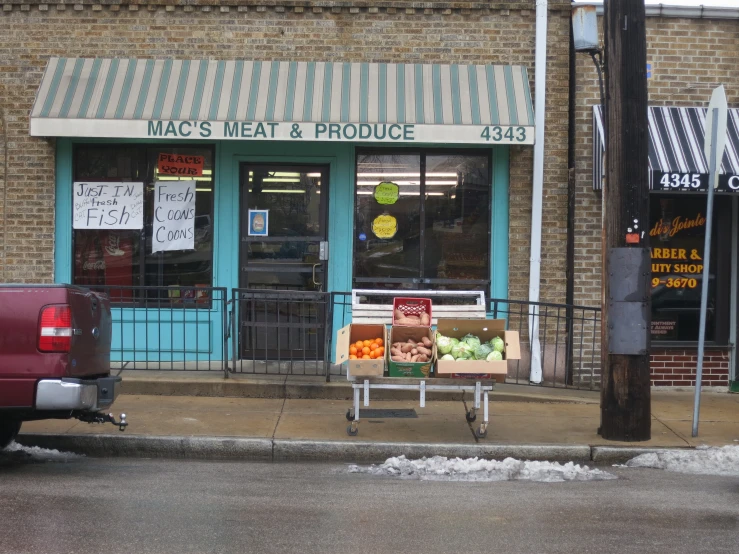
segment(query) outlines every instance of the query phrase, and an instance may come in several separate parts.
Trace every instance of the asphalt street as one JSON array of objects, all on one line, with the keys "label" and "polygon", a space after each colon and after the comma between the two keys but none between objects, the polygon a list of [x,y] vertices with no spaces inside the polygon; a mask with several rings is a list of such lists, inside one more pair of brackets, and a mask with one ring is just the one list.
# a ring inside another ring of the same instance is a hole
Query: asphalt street
[{"label": "asphalt street", "polygon": [[340,464],[274,464],[78,458],[63,462],[35,460],[22,453],[0,454],[0,553],[18,554],[117,553],[305,553],[446,553],[450,552],[577,553],[736,553],[739,542],[739,478],[692,476],[642,469],[603,468],[618,474],[618,481],[545,483],[520,482],[430,482],[350,473]]}]

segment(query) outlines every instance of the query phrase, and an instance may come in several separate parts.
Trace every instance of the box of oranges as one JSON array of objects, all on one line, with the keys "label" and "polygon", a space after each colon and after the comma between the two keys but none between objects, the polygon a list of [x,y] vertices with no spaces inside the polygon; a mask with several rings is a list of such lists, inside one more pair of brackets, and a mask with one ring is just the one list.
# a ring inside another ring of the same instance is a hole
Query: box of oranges
[{"label": "box of oranges", "polygon": [[348,369],[347,374],[348,378],[361,377],[383,377],[385,370],[385,355],[387,340],[387,331],[385,325],[379,324],[350,324],[338,331],[336,342],[334,359],[337,364],[348,362]]}]

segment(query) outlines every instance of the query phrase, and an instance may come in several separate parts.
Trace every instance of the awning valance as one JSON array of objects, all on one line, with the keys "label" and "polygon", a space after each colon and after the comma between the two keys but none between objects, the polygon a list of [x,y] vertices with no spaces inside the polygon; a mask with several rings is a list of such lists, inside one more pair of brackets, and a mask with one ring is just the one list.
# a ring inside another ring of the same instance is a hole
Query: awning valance
[{"label": "awning valance", "polygon": [[272,140],[325,140],[340,141],[505,144],[534,144],[534,117],[526,68],[521,66],[441,65],[368,63],[122,59],[51,58],[43,76],[31,115],[31,136]]},{"label": "awning valance", "polygon": [[[707,191],[709,169],[703,150],[707,108],[691,107],[648,107],[650,191]],[[719,171],[719,192],[739,192],[739,109],[729,109],[728,114],[726,146]],[[601,190],[605,170],[603,161],[605,148],[604,130],[601,106],[593,106],[593,189]]]}]

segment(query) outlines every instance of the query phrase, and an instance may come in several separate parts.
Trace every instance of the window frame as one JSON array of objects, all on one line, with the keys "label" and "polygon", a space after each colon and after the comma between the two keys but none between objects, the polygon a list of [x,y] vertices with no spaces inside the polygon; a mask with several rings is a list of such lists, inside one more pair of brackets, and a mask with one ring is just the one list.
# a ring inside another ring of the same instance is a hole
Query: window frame
[{"label": "window frame", "polygon": [[[110,150],[123,149],[136,149],[138,162],[146,174],[132,179],[130,182],[143,182],[146,189],[149,169],[148,153],[149,149],[178,149],[187,148],[209,150],[212,162],[211,177],[213,199],[210,214],[211,221],[215,223],[215,194],[217,155],[215,144],[195,142],[191,144],[175,143],[128,142],[114,143],[102,142],[102,143],[79,142],[72,144],[72,184],[77,181],[78,161],[78,153],[81,149],[90,148]],[[145,306],[154,305],[161,306],[163,299],[159,298],[150,298],[145,294],[147,290],[152,290],[168,288],[179,288],[184,291],[198,288],[184,285],[177,287],[170,287],[160,284],[146,285],[146,216],[143,228],[139,231],[138,276],[138,285],[132,285],[131,289],[144,293],[129,301],[119,301],[111,300],[112,305],[121,306]],[[76,231],[72,226],[70,244],[72,261],[71,268],[71,282],[75,283],[76,271],[74,261],[76,254]],[[214,247],[214,243],[210,253],[210,283],[203,290],[210,290],[214,288]],[[163,268],[162,257],[163,252],[160,252],[157,273],[157,282],[162,283]],[[94,177],[101,182],[117,182],[119,179],[105,179]],[[189,307],[188,303],[180,303],[176,307]],[[70,191],[73,206],[74,186]],[[94,289],[95,285],[88,288]],[[171,303],[171,299],[166,300]],[[109,285],[100,285],[104,287]]]},{"label": "window frame", "polygon": [[[381,280],[386,283],[397,284],[409,284],[414,286],[406,289],[398,288],[400,292],[404,290],[437,290],[434,285],[468,285],[484,291],[486,297],[490,297],[492,283],[491,270],[493,214],[492,206],[493,198],[493,150],[489,148],[435,148],[431,147],[405,148],[394,146],[383,147],[356,147],[354,153],[354,180],[352,192],[354,204],[353,208],[351,278],[352,288],[361,288],[364,283],[368,284]],[[385,278],[359,277],[355,276],[355,255],[354,246],[357,234],[357,219],[356,215],[358,182],[358,167],[360,155],[418,155],[420,178],[419,186],[420,218],[422,222],[419,234],[419,278]],[[487,253],[487,280],[425,278],[426,191],[426,157],[443,155],[457,155],[475,157],[483,157],[487,159],[488,208]]]},{"label": "window frame", "polygon": [[[712,225],[712,247],[716,253],[711,258],[711,266],[716,275],[715,303],[716,307],[714,336],[713,340],[705,341],[706,346],[720,348],[730,346],[729,326],[730,322],[731,270],[731,240],[732,214],[731,203],[714,202],[714,209]],[[698,337],[693,340],[652,340],[650,332],[650,343],[652,347],[663,348],[695,348],[698,344]],[[707,195],[703,193],[677,193],[669,191],[650,191],[650,197],[686,198],[695,197],[707,201]],[[651,294],[650,288],[650,322],[652,317]],[[651,219],[649,223],[650,229],[652,224]]]}]

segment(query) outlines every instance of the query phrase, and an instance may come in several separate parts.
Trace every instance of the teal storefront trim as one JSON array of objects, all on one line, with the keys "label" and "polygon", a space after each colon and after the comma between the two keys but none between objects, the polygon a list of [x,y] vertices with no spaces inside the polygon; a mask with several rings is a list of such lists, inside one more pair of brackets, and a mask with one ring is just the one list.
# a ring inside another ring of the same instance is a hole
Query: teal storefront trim
[{"label": "teal storefront trim", "polygon": [[[353,231],[356,144],[335,142],[282,143],[245,141],[204,141],[198,144],[215,144],[214,225],[213,286],[230,289],[239,287],[239,165],[245,162],[263,162],[328,165],[330,172],[328,215],[329,262],[326,291],[346,292],[352,289]],[[118,315],[114,328],[114,351],[133,352],[133,342],[148,341],[146,358],[150,361],[181,361],[162,354],[155,349],[173,351],[186,344],[185,359],[212,359],[221,352],[223,331],[222,313],[213,310],[210,320],[205,322],[201,313],[197,341],[185,340],[197,324],[186,319],[193,316],[182,310],[150,310],[146,308],[127,308],[115,311]],[[68,284],[72,279],[72,152],[75,143],[163,143],[163,141],[58,139],[56,169],[54,280]],[[491,295],[495,298],[508,298],[509,184],[509,148],[505,146],[492,146],[491,281]],[[175,144],[192,145],[191,141],[166,141],[167,145]],[[185,334],[170,333],[169,329],[182,329],[186,320]],[[346,316],[337,313],[336,324]],[[411,150],[422,145],[410,145]]]}]

